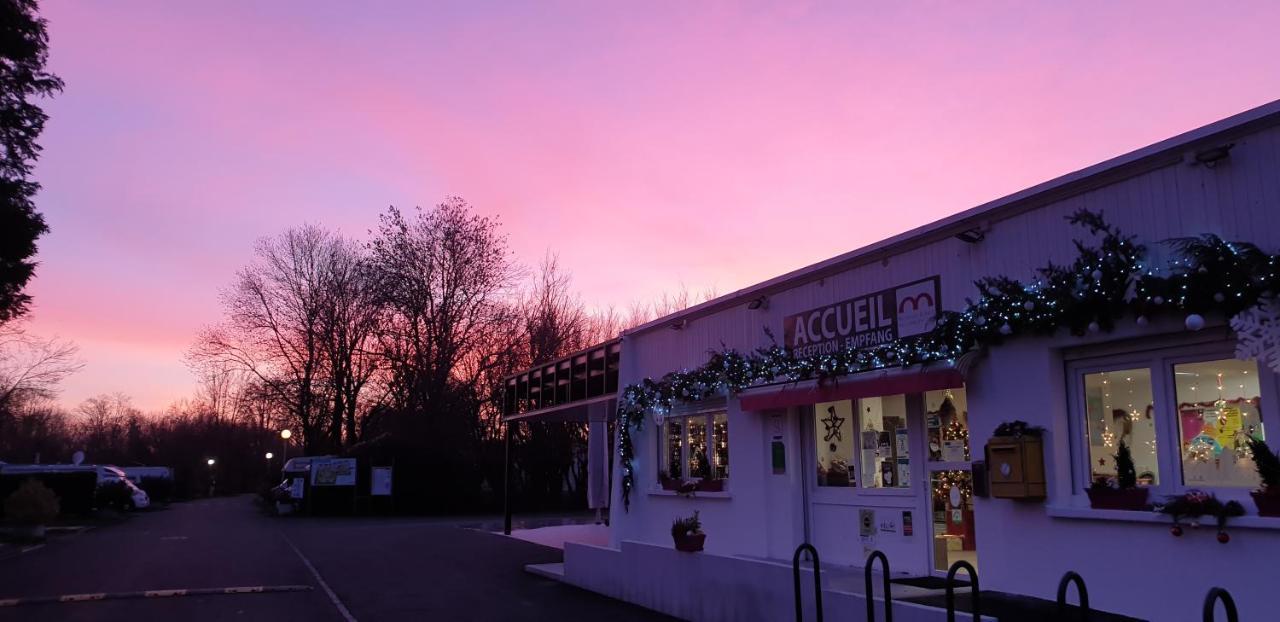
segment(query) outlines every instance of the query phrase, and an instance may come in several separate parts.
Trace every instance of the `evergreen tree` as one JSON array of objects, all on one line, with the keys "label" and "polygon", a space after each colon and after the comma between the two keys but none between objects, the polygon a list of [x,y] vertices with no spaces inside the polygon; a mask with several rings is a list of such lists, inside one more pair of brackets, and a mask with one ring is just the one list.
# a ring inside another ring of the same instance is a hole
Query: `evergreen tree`
[{"label": "evergreen tree", "polygon": [[1129,448],[1125,442],[1121,441],[1119,445],[1117,454],[1114,457],[1116,465],[1117,475],[1117,484],[1120,489],[1129,489],[1136,488],[1137,484],[1137,479],[1135,465]]},{"label": "evergreen tree", "polygon": [[48,116],[30,99],[51,94],[62,89],[62,80],[45,71],[48,38],[45,20],[37,16],[36,0],[0,0],[0,324],[26,312],[31,297],[22,292],[34,273],[37,238],[48,230],[43,218],[36,210],[33,199],[40,186],[29,178],[41,148],[36,142]]}]

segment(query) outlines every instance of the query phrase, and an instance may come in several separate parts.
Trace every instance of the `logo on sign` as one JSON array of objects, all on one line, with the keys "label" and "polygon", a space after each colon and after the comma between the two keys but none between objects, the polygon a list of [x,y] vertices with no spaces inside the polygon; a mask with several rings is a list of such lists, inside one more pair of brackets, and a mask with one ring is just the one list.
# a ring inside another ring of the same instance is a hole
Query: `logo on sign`
[{"label": "logo on sign", "polygon": [[934,276],[925,279],[788,316],[784,320],[784,341],[794,355],[802,357],[834,353],[846,349],[862,349],[882,345],[900,338],[923,334],[932,329],[940,308],[940,278]]}]

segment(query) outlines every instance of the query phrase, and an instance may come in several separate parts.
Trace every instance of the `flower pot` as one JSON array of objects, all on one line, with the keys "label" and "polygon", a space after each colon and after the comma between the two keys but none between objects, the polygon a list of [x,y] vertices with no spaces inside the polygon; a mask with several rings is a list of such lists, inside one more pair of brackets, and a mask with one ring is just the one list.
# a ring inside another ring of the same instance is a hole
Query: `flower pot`
[{"label": "flower pot", "polygon": [[697,486],[697,490],[703,492],[723,492],[725,479],[702,479]]},{"label": "flower pot", "polygon": [[1144,486],[1130,489],[1096,488],[1086,489],[1092,508],[1097,509],[1128,510],[1147,510],[1148,506],[1149,489]]},{"label": "flower pot", "polygon": [[1280,517],[1280,494],[1261,491],[1252,491],[1251,493],[1258,511],[1259,516],[1263,516]]},{"label": "flower pot", "polygon": [[660,481],[663,490],[672,491],[678,490],[681,484],[681,480],[663,477]]},{"label": "flower pot", "polygon": [[684,552],[698,552],[703,550],[706,537],[706,533],[691,533],[673,537],[676,550]]}]

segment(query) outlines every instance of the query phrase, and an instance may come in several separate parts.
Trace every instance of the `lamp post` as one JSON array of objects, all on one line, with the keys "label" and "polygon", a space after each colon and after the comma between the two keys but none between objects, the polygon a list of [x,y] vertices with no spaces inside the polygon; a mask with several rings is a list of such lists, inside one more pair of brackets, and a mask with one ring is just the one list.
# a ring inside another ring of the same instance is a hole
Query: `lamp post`
[{"label": "lamp post", "polygon": [[216,485],[216,473],[215,471],[216,459],[212,458],[208,458],[207,463],[210,473],[210,480],[209,495],[210,497],[214,496]]},{"label": "lamp post", "polygon": [[287,458],[288,442],[292,435],[292,431],[286,428],[280,431],[280,436],[282,440],[282,465],[287,462]]}]

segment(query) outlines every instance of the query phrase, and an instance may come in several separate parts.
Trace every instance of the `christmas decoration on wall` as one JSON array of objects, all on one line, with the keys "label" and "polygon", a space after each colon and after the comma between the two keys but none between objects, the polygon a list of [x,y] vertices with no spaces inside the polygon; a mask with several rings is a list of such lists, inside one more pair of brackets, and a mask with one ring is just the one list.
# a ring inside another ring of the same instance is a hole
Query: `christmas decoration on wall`
[{"label": "christmas decoration on wall", "polygon": [[[1212,234],[1171,240],[1174,258],[1161,267],[1148,262],[1146,248],[1105,221],[1101,214],[1082,209],[1066,219],[1100,238],[1096,247],[1075,240],[1077,256],[1070,264],[1047,264],[1033,281],[1025,283],[1005,276],[986,277],[975,282],[978,294],[963,311],[941,311],[931,332],[862,349],[851,348],[802,358],[775,344],[746,354],[730,349],[711,353],[705,365],[668,374],[657,381],[650,378],[624,388],[619,401],[620,434],[618,446],[624,507],[629,507],[630,494],[635,485],[633,432],[641,430],[646,412],[663,417],[677,404],[733,394],[755,385],[815,379],[824,384],[845,375],[889,367],[903,367],[941,362],[953,363],[961,356],[1022,335],[1051,335],[1063,328],[1077,336],[1113,330],[1120,319],[1128,315],[1141,325],[1158,316],[1180,317],[1190,331],[1204,328],[1206,315],[1238,317],[1280,289],[1280,255],[1268,255],[1252,244],[1228,242]],[[1274,321],[1265,330],[1268,355],[1276,350]]]},{"label": "christmas decoration on wall", "polygon": [[1202,517],[1212,517],[1218,530],[1217,541],[1226,545],[1231,538],[1225,529],[1229,518],[1241,516],[1245,513],[1243,505],[1236,501],[1221,502],[1214,495],[1198,490],[1190,490],[1183,494],[1167,498],[1163,504],[1157,506],[1156,511],[1170,516],[1174,522],[1170,530],[1172,535],[1179,537],[1183,535],[1182,521],[1186,519],[1192,528],[1198,528]]},{"label": "christmas decoration on wall", "polygon": [[1230,325],[1237,337],[1236,357],[1242,359],[1252,358],[1262,362],[1280,374],[1280,303],[1273,297],[1267,297],[1260,300],[1257,306],[1245,310],[1230,318]]}]

